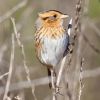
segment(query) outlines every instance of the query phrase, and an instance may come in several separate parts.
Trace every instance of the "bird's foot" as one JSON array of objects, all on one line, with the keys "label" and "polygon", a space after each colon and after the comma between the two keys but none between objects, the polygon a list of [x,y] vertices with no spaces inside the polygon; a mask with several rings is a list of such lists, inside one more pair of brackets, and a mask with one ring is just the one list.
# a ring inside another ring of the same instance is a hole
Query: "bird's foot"
[{"label": "bird's foot", "polygon": [[63,95],[60,90],[61,90],[62,87],[56,86],[54,87],[56,88],[52,88],[53,92],[55,92],[56,95],[60,95],[63,96]]},{"label": "bird's foot", "polygon": [[63,95],[61,92],[61,88],[63,87],[56,86],[56,94],[64,96]]}]

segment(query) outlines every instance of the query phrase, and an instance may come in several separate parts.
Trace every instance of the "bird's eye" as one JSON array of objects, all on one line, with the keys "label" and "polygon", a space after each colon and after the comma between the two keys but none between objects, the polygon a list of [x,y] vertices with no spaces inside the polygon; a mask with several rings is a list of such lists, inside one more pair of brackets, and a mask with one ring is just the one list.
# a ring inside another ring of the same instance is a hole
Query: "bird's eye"
[{"label": "bird's eye", "polygon": [[56,15],[52,16],[55,18],[58,16]]},{"label": "bird's eye", "polygon": [[44,20],[49,19],[47,18],[49,17],[45,17],[45,18],[42,19]]}]

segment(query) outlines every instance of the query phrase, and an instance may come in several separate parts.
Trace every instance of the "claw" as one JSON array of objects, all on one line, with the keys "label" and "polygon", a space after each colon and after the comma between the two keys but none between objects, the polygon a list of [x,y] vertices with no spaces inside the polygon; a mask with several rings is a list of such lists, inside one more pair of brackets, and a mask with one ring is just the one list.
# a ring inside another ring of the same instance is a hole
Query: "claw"
[{"label": "claw", "polygon": [[63,96],[65,96],[60,92],[60,88],[61,88],[63,87],[56,86],[56,94]]}]

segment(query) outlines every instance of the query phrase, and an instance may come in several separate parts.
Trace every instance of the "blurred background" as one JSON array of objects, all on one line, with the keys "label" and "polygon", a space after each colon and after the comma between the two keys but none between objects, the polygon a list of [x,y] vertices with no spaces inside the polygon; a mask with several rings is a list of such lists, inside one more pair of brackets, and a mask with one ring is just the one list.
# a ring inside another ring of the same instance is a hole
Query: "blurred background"
[{"label": "blurred background", "polygon": [[[16,27],[21,36],[21,41],[24,46],[26,58],[27,65],[29,69],[30,78],[32,81],[46,77],[47,77],[47,69],[41,64],[40,63],[36,57],[34,47],[34,37],[35,29],[34,25],[38,15],[38,13],[42,11],[54,9],[70,15],[74,20],[75,16],[75,9],[77,1],[78,0],[0,0],[0,100],[3,100],[4,93],[5,91],[4,90],[6,86],[8,76],[10,61],[11,51],[12,41],[12,37],[11,37],[14,32],[12,23],[10,18],[12,17],[15,18]],[[80,20],[82,25],[81,30],[83,32],[79,33],[84,35],[81,36],[83,36],[81,42],[81,54],[84,59],[83,73],[84,71],[83,80],[84,87],[82,90],[81,100],[100,100],[100,0],[81,0],[83,1],[82,5],[81,20]],[[31,89],[28,85],[27,80],[27,76],[23,63],[23,58],[21,52],[21,50],[18,45],[16,39],[15,40],[15,55],[13,69],[11,77],[10,86],[9,90],[11,91],[7,94],[10,99],[6,99],[9,100],[34,100],[31,90]],[[35,94],[37,98],[37,100],[51,100],[52,91],[49,88],[48,84],[39,84],[37,80],[38,85],[35,88]],[[65,23],[65,27],[66,27],[68,23],[68,19]],[[62,100],[66,100],[66,98],[62,97],[64,99],[59,99]],[[70,68],[71,71],[68,72],[72,72],[73,68]],[[74,54],[74,60],[76,59]],[[66,74],[66,70],[64,73]],[[16,98],[19,97],[20,99]]]}]

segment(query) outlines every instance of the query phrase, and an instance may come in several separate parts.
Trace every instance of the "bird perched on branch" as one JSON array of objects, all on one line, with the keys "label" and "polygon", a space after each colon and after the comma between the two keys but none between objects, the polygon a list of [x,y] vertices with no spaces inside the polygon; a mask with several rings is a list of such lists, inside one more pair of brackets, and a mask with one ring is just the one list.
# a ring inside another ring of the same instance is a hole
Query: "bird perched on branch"
[{"label": "bird perched on branch", "polygon": [[[68,34],[63,27],[63,22],[64,18],[66,18],[69,16],[67,15],[66,15],[58,11],[54,10],[48,10],[50,11],[43,12],[38,14],[38,18],[36,22],[36,27],[37,29],[35,35],[35,47],[37,56],[41,63],[47,66],[48,70],[48,74],[49,76],[53,76],[56,77],[55,69],[60,61],[62,60],[65,55],[68,51],[67,51],[69,43],[69,36]],[[53,89],[55,87],[53,83],[51,84]],[[52,80],[53,82],[53,77]]]}]

